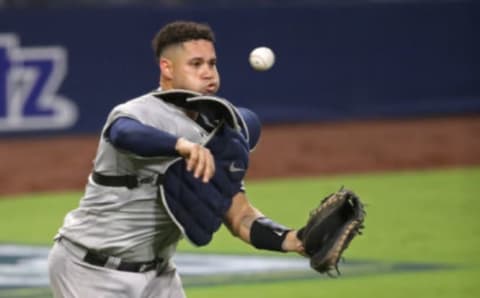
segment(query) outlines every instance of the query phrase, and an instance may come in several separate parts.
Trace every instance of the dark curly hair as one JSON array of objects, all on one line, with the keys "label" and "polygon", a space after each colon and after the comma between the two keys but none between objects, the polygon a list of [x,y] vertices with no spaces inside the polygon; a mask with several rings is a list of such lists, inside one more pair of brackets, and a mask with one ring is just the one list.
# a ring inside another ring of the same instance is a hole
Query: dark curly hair
[{"label": "dark curly hair", "polygon": [[167,24],[158,31],[154,37],[152,43],[153,50],[155,54],[156,59],[158,60],[165,48],[171,45],[178,44],[187,41],[193,40],[204,39],[210,41],[214,44],[215,40],[214,33],[208,24],[203,23],[199,23],[188,21],[176,21]]}]

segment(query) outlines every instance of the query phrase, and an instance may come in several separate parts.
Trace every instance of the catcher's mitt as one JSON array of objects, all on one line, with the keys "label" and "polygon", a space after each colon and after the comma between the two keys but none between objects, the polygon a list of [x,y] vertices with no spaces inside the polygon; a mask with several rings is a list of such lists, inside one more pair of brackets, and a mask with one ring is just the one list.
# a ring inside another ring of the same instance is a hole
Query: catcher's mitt
[{"label": "catcher's mitt", "polygon": [[339,191],[326,197],[315,210],[311,211],[310,216],[305,226],[298,231],[297,236],[302,242],[305,249],[305,253],[310,259],[310,264],[313,269],[321,273],[327,273],[329,276],[334,268],[339,276],[338,263],[342,254],[354,237],[361,232],[364,227],[363,223],[365,215],[364,207],[358,196],[351,191],[347,190],[342,187]]}]

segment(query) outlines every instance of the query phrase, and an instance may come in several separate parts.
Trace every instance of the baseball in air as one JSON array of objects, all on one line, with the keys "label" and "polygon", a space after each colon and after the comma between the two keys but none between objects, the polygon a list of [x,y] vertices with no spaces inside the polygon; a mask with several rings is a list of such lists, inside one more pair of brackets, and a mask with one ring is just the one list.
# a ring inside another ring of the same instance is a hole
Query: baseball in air
[{"label": "baseball in air", "polygon": [[269,48],[267,47],[257,47],[250,52],[249,59],[250,64],[255,70],[260,71],[265,71],[269,69],[274,65],[275,59],[275,55],[273,51]]}]

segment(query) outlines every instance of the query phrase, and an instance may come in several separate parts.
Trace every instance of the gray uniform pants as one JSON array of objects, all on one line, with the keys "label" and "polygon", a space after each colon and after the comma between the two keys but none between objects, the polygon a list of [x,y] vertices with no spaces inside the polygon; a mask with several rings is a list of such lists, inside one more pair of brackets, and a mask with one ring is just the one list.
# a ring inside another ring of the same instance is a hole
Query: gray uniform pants
[{"label": "gray uniform pants", "polygon": [[48,257],[48,264],[50,283],[51,288],[55,297],[60,298],[87,298],[92,297],[107,298],[111,297],[120,298],[145,298],[149,297],[164,298],[182,298],[186,297],[181,284],[180,278],[176,271],[175,267],[170,265],[157,276],[157,272],[153,270],[141,273],[128,272],[91,265],[83,261],[82,251],[77,250],[64,241],[56,241]]}]

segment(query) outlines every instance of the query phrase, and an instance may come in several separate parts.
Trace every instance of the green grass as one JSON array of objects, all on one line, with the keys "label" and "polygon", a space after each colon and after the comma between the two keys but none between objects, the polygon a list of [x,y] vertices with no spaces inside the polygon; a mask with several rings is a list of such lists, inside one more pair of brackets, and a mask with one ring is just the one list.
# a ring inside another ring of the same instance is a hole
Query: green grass
[{"label": "green grass", "polygon": [[[476,197],[480,190],[480,168],[355,175],[317,178],[287,179],[247,183],[247,193],[252,203],[270,217],[292,227],[299,227],[305,223],[309,210],[315,207],[322,198],[343,185],[356,191],[367,204],[366,228],[364,236],[355,239],[346,253],[347,259],[379,260],[389,262],[424,262],[452,264],[459,267],[455,270],[415,273],[401,273],[329,280],[324,279],[210,287],[187,288],[188,297],[198,298],[209,297],[316,297],[320,296],[345,297],[447,297],[476,297],[480,295],[480,286],[477,281],[480,276],[480,223],[477,215],[480,210],[480,200]],[[65,213],[76,206],[82,193],[57,193],[15,197],[0,200],[0,242],[9,243],[50,244],[53,236],[61,224]],[[274,253],[256,251],[230,235],[223,227],[209,246],[199,249],[182,240],[180,251],[235,253]]]},{"label": "green grass", "polygon": [[[327,178],[289,179],[249,184],[248,193],[250,200],[268,216],[292,227],[299,227],[305,223],[309,209],[315,207],[322,198],[342,185],[355,190],[367,205],[367,211],[365,235],[356,239],[352,244],[352,249],[347,250],[347,257],[393,261],[439,261],[467,264],[480,261],[478,250],[480,246],[480,224],[477,218],[480,205],[477,195],[480,191],[480,169],[459,169],[453,170],[395,173],[343,176]],[[203,250],[237,252],[254,251],[240,244],[225,229],[216,234],[213,243]],[[185,245],[181,248],[193,249]]]},{"label": "green grass", "polygon": [[44,193],[40,194],[25,195],[4,197],[0,200],[0,242],[28,244],[35,244],[50,245],[56,232],[63,222],[63,218],[67,211],[77,207],[81,193]]},{"label": "green grass", "polygon": [[369,276],[329,280],[310,280],[286,282],[276,282],[260,285],[256,284],[187,289],[187,296],[193,298],[208,298],[217,297],[240,298],[248,297],[253,298],[273,297],[278,298],[299,298],[334,297],[338,298],[345,297],[369,297],[402,298],[406,297],[459,298],[477,298],[480,292],[480,287],[477,282],[480,271],[463,270],[459,271],[424,273],[396,274]]}]

